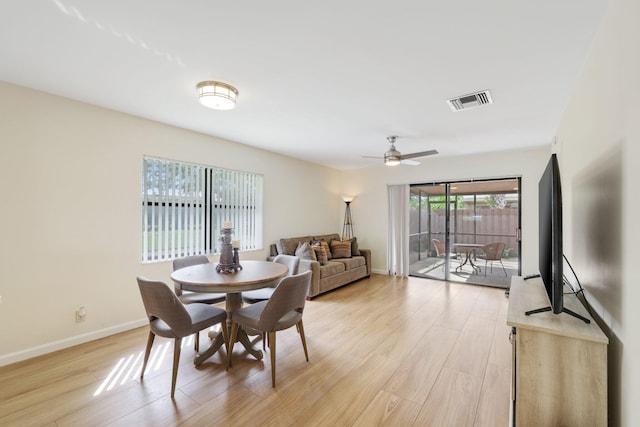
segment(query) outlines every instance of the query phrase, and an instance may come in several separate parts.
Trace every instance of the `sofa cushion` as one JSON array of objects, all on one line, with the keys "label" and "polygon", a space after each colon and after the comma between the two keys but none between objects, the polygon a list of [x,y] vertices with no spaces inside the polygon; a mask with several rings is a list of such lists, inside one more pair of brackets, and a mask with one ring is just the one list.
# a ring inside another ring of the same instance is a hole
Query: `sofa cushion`
[{"label": "sofa cushion", "polygon": [[331,240],[330,245],[331,252],[332,254],[332,258],[349,258],[352,256],[351,249],[351,242],[348,240],[341,241],[337,240]]},{"label": "sofa cushion", "polygon": [[356,257],[344,258],[337,258],[332,260],[332,262],[339,262],[345,265],[345,270],[350,270],[361,266],[365,266],[366,265],[366,261],[364,256],[354,256]]},{"label": "sofa cushion", "polygon": [[330,242],[332,240],[341,240],[340,235],[336,233],[332,233],[334,234],[318,235],[313,237],[313,240],[324,240],[328,242]]},{"label": "sofa cushion", "polygon": [[302,241],[309,241],[312,239],[311,236],[305,236],[301,237],[287,238],[280,239],[277,243],[277,247],[279,255],[280,254],[294,255],[297,248],[298,243]]},{"label": "sofa cushion", "polygon": [[311,246],[310,243],[305,241],[306,242],[299,242],[294,255],[302,259],[306,259],[310,260],[317,261],[317,258],[314,251]]},{"label": "sofa cushion", "polygon": [[345,271],[345,267],[344,263],[340,262],[333,261],[329,261],[326,265],[320,267],[320,279],[336,274],[341,273]]},{"label": "sofa cushion", "polygon": [[351,242],[351,255],[353,256],[357,256],[361,255],[361,254],[358,247],[357,239],[358,238],[354,237],[350,240]]}]

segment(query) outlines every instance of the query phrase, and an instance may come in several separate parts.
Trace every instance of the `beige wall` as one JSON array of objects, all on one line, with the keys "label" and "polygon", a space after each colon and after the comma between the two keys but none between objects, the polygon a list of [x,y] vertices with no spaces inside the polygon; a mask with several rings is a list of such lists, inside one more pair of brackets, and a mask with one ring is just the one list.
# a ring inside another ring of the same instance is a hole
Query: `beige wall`
[{"label": "beige wall", "polygon": [[636,23],[640,12],[640,3],[632,0],[612,0],[602,25],[596,37],[558,131],[558,152],[563,183],[565,249],[587,293],[587,297],[602,320],[610,339],[609,352],[609,425],[635,426],[640,418],[636,402],[640,391],[640,369],[637,361],[640,354],[640,288],[638,284],[638,264],[640,229],[637,216],[640,209],[638,186],[640,182],[640,97],[640,29]]},{"label": "beige wall", "polygon": [[[139,274],[169,282],[170,263],[141,264],[141,213],[140,182],[142,158],[144,154],[264,174],[265,202],[265,250],[241,254],[246,259],[266,259],[269,244],[281,236],[339,232],[341,224],[340,175],[338,171],[181,129],[0,82],[0,138],[3,153],[0,159],[0,186],[3,201],[0,216],[3,227],[0,261],[2,266],[0,317],[0,365],[8,363],[143,324],[144,313],[135,280]],[[86,306],[86,321],[75,322],[75,309],[80,306]]]},{"label": "beige wall", "polygon": [[[140,178],[142,155],[150,155],[261,173],[265,175],[265,249],[241,254],[246,259],[265,259],[270,244],[280,237],[319,233],[340,232],[344,207],[340,194],[358,195],[352,204],[355,231],[361,246],[373,249],[373,268],[381,272],[386,271],[387,184],[428,182],[432,180],[516,176],[523,176],[523,208],[524,272],[534,271],[537,245],[537,219],[537,182],[550,150],[540,149],[451,158],[433,158],[416,167],[389,168],[382,166],[364,170],[341,172],[253,148],[5,83],[0,83],[0,135],[3,155],[0,159],[0,186],[5,201],[1,216],[5,229],[0,255],[4,276],[0,284],[0,334],[3,338],[0,365],[9,363],[144,324],[143,312],[135,280],[139,274],[169,282],[170,263],[141,264],[140,259]],[[83,322],[75,322],[75,309],[86,306],[87,316]]]},{"label": "beige wall", "polygon": [[523,274],[537,273],[538,235],[538,182],[551,152],[549,147],[535,149],[498,152],[471,156],[441,157],[436,156],[422,159],[421,165],[389,167],[382,165],[378,167],[342,172],[342,185],[344,194],[357,195],[351,205],[352,218],[355,232],[360,246],[373,249],[372,256],[372,268],[379,272],[386,272],[387,218],[387,184],[412,184],[459,179],[509,177],[522,176],[522,230]]}]

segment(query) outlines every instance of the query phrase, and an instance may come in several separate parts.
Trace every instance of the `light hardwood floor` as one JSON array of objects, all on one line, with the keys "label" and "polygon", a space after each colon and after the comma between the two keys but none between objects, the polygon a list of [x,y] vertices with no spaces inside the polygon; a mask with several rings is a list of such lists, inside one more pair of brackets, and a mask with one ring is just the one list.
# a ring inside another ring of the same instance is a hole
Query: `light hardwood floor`
[{"label": "light hardwood floor", "polygon": [[[216,354],[199,368],[193,366],[193,342],[184,340],[174,401],[170,397],[172,340],[157,338],[153,348],[159,351],[143,381],[138,378],[148,328],[141,328],[8,366],[0,368],[0,426],[218,426],[463,426],[508,426],[511,370],[511,350],[506,323],[507,299],[502,289],[443,282],[417,278],[397,278],[381,275],[373,276],[307,302],[304,319],[310,361],[306,362],[295,327],[277,334],[277,387],[272,389],[268,352],[260,363],[237,346],[234,350],[234,366],[228,372],[224,368],[224,354]],[[209,344],[204,331],[201,335],[201,347]]]}]

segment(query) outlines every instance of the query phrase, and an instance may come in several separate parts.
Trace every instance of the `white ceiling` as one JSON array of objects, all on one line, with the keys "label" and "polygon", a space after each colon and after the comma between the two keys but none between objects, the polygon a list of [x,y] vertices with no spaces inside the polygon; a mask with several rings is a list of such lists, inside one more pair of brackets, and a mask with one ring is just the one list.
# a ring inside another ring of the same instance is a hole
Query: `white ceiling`
[{"label": "white ceiling", "polygon": [[[436,148],[444,156],[538,146],[550,144],[605,9],[607,0],[397,0],[393,1],[357,0],[292,1],[136,0],[3,0],[0,5],[0,79],[5,81],[254,146],[339,169],[378,166],[383,160],[362,159],[360,155],[381,156],[388,147],[386,136],[399,135],[398,150],[404,154]],[[236,110],[216,112],[197,103],[195,85],[203,80],[219,80],[234,85],[240,92]],[[452,112],[445,100],[484,89],[490,89],[494,104],[466,111]]]}]

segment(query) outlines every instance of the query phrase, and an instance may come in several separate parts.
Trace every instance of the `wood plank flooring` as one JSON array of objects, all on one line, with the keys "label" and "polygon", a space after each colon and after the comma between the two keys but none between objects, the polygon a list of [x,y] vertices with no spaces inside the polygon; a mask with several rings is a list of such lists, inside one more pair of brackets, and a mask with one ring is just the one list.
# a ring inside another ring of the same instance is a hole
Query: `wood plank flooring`
[{"label": "wood plank flooring", "polygon": [[[0,426],[233,426],[237,425],[256,426],[508,426],[511,371],[511,350],[506,323],[507,299],[502,289],[420,279],[373,276],[307,302],[304,318],[310,361],[306,362],[295,327],[277,334],[277,386],[272,389],[268,349],[263,360],[258,362],[237,345],[234,350],[234,367],[225,371],[225,353],[215,355],[197,369],[193,364],[193,341],[184,339],[175,398],[170,398],[172,341],[156,337],[149,369],[143,381],[138,380],[142,354],[146,342],[147,328],[140,328],[22,362],[0,368]],[[200,346],[205,347],[210,342],[203,331]]]}]

